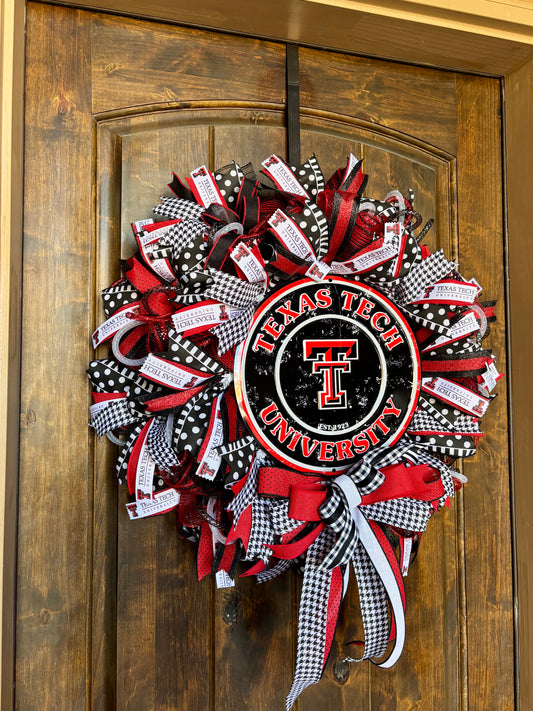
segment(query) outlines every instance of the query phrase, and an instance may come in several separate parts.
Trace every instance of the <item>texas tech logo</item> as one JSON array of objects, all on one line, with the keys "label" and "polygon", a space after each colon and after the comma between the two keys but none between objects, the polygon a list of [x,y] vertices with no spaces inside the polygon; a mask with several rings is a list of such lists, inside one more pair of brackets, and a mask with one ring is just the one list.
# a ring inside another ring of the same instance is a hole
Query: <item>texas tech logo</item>
[{"label": "texas tech logo", "polygon": [[266,160],[261,164],[266,168],[276,165],[280,162],[276,155],[272,155]]},{"label": "texas tech logo", "polygon": [[240,410],[249,428],[264,449],[273,457],[284,464],[302,471],[329,474],[347,469],[373,448],[394,443],[406,429],[415,409],[420,383],[420,368],[414,336],[400,312],[385,297],[365,285],[335,277],[320,280],[302,279],[283,286],[260,306],[254,317],[248,336],[240,347],[235,360],[235,387]]},{"label": "texas tech logo", "polygon": [[194,178],[204,177],[207,176],[207,172],[205,166],[202,166],[195,171],[190,174]]},{"label": "texas tech logo", "polygon": [[312,362],[312,374],[323,374],[323,388],[318,393],[318,406],[320,410],[331,409],[347,409],[347,392],[341,388],[342,373],[351,373],[351,362],[358,359],[357,348],[358,343],[356,339],[352,340],[334,340],[321,339],[317,340],[304,340],[303,356],[304,360]]},{"label": "texas tech logo", "polygon": [[247,247],[241,242],[237,247],[231,254],[232,260],[237,263],[243,259],[248,257],[250,253]]},{"label": "texas tech logo", "polygon": [[269,224],[274,228],[287,221],[287,217],[285,215],[281,210],[277,210],[274,214],[269,220]]}]

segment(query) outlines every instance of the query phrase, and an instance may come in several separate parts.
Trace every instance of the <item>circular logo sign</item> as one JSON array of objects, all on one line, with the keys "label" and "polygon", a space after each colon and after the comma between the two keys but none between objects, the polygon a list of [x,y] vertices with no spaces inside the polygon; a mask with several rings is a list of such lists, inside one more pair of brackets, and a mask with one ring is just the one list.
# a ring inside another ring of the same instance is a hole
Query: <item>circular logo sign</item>
[{"label": "circular logo sign", "polygon": [[241,412],[260,444],[279,461],[301,471],[332,473],[346,469],[375,447],[394,444],[405,431],[415,409],[420,385],[420,368],[417,345],[413,333],[397,308],[382,295],[368,286],[336,277],[319,282],[306,279],[290,283],[273,294],[259,308],[254,317],[248,336],[239,348],[235,368],[236,393]]}]

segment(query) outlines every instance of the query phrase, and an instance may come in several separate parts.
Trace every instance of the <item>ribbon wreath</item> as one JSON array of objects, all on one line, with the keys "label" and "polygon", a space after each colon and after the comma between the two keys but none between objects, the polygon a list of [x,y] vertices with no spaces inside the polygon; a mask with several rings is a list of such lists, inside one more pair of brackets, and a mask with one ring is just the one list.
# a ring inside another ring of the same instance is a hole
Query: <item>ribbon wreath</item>
[{"label": "ribbon wreath", "polygon": [[[174,175],[169,187],[174,196],[165,196],[153,210],[157,220],[143,219],[132,225],[139,252],[121,263],[123,276],[102,292],[105,320],[92,335],[94,348],[110,347],[107,356],[91,362],[88,372],[93,392],[90,423],[99,437],[106,435],[119,447],[116,469],[119,482],[128,484],[128,515],[133,519],[175,510],[181,537],[197,542],[198,579],[213,572],[219,587],[233,586],[237,571],[265,583],[293,567],[303,570],[295,677],[287,698],[287,710],[308,685],[319,682],[332,645],[339,611],[352,570],[357,582],[365,636],[362,658],[390,668],[399,658],[405,641],[405,595],[403,580],[430,517],[448,502],[465,480],[452,466],[454,458],[474,455],[480,433],[479,422],[490,402],[499,375],[493,354],[481,345],[494,315],[494,302],[480,302],[481,288],[474,279],[467,281],[441,251],[433,253],[420,243],[430,228],[414,209],[414,195],[391,191],[382,201],[364,195],[367,179],[354,156],[326,182],[315,155],[296,168],[274,155],[263,161],[260,180],[251,166],[233,163],[213,173],[201,165],[185,181]],[[404,434],[394,444],[374,446],[341,474],[295,471],[265,452],[247,426],[237,406],[233,373],[236,348],[245,340],[258,305],[284,285],[299,278],[325,282],[329,275],[367,284],[396,305],[414,333],[421,363],[421,386],[416,408]]]}]

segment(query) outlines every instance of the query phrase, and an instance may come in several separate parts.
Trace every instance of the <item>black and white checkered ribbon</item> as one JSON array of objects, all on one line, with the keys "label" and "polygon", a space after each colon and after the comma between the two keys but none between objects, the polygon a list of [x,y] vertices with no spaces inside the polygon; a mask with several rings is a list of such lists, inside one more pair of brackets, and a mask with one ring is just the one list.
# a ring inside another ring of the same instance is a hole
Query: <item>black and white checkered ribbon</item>
[{"label": "black and white checkered ribbon", "polygon": [[408,273],[401,281],[395,291],[396,301],[402,305],[410,303],[416,299],[423,293],[425,288],[434,284],[452,271],[456,269],[456,264],[445,259],[442,250],[429,255],[426,259],[412,267]]},{"label": "black and white checkered ribbon", "polygon": [[212,278],[212,283],[205,292],[205,297],[213,299],[238,309],[244,309],[250,305],[258,302],[263,296],[266,287],[261,283],[250,283],[232,275],[212,269],[209,272]]},{"label": "black and white checkered ribbon", "polygon": [[[405,638],[405,616],[401,590],[394,570],[372,528],[360,507],[362,500],[361,494],[351,478],[346,475],[341,475],[334,480],[337,487],[342,491],[359,537],[359,542],[352,560],[356,560],[356,570],[359,574],[358,582],[364,578],[366,565],[360,562],[360,554],[362,550],[369,558],[375,571],[379,577],[379,582],[374,578],[363,581],[363,591],[370,590],[369,594],[360,591],[361,610],[370,604],[375,607],[376,602],[370,602],[373,597],[373,591],[381,586],[385,591],[390,604],[391,614],[395,624],[396,634],[393,648],[389,656],[378,665],[389,668],[395,663],[401,654]],[[364,658],[371,656],[376,646],[381,648],[382,644],[381,640],[389,635],[389,622],[387,616],[383,616],[383,621],[381,625],[372,624],[371,628],[365,630],[365,653]]]},{"label": "black and white checkered ribbon", "polygon": [[343,564],[349,563],[355,554],[358,542],[358,535],[354,520],[348,508],[343,491],[333,481],[331,494],[320,508],[320,514],[322,521],[336,533],[335,543],[324,558],[319,567],[324,570],[329,570]]},{"label": "black and white checkered ribbon", "polygon": [[263,583],[273,579],[286,572],[291,566],[291,561],[282,559],[278,561],[275,565],[260,572],[256,575],[256,579],[258,583]]},{"label": "black and white checkered ribbon", "polygon": [[424,448],[417,445],[404,436],[393,448],[388,445],[375,448],[371,453],[365,456],[361,463],[347,473],[356,485],[361,495],[366,495],[371,493],[377,489],[385,480],[385,476],[380,470],[390,465],[400,463],[404,458],[414,464],[419,463],[419,453],[427,451]]},{"label": "black and white checkered ribbon", "polygon": [[155,418],[149,432],[147,444],[150,455],[157,465],[166,470],[171,471],[173,467],[178,467],[180,464],[175,450],[172,444],[172,435],[174,414],[167,417],[159,417]]},{"label": "black and white checkered ribbon", "polygon": [[[323,668],[330,578],[332,567],[351,561],[358,581],[360,601],[365,631],[365,653],[363,659],[384,655],[388,645],[390,629],[388,604],[396,631],[394,644],[390,654],[379,666],[390,667],[396,662],[402,651],[405,638],[405,619],[402,592],[397,575],[361,507],[362,496],[352,477],[344,473],[333,480],[331,497],[320,507],[320,514],[327,526],[309,549],[305,569],[299,620],[296,671],[292,687],[287,698],[287,711],[291,708],[298,695],[309,685],[319,681]],[[408,518],[409,509],[397,503],[398,511],[396,526],[401,521],[409,531],[411,526],[419,523],[419,518]],[[388,502],[392,507],[396,502]]]},{"label": "black and white checkered ribbon", "polygon": [[94,428],[98,436],[101,437],[108,432],[127,425],[131,424],[139,419],[139,414],[136,409],[132,408],[133,402],[126,398],[122,398],[117,400],[112,400],[99,412],[95,416],[91,418],[90,426]]}]

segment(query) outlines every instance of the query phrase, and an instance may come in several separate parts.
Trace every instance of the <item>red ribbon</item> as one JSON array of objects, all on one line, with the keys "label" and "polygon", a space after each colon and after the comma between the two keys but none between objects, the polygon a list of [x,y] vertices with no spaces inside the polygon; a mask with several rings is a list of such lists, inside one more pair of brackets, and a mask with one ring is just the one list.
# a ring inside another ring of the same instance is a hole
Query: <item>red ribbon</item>
[{"label": "red ribbon", "polygon": [[288,560],[292,560],[302,555],[317,538],[321,531],[325,529],[325,524],[320,523],[315,527],[305,536],[295,541],[268,546],[277,558]]},{"label": "red ribbon", "polygon": [[385,481],[373,492],[362,497],[362,505],[368,505],[391,499],[404,498],[411,498],[428,502],[435,501],[444,495],[444,488],[438,471],[426,464],[411,466],[406,466],[402,463],[387,466],[380,470],[385,476]]},{"label": "red ribbon", "polygon": [[136,310],[127,314],[131,319],[139,322],[139,326],[126,334],[119,346],[120,351],[125,355],[131,352],[134,347],[144,338],[147,342],[142,349],[145,352],[160,352],[166,350],[168,338],[168,326],[171,315],[181,308],[174,300],[176,296],[175,289],[153,278],[153,273],[148,271],[139,258],[133,257],[125,262],[131,267],[125,272],[132,285],[143,294]]},{"label": "red ribbon", "polygon": [[315,483],[317,484],[306,486],[291,486],[289,496],[289,505],[288,514],[291,518],[302,521],[320,521],[321,517],[319,511],[319,507],[325,502],[327,495],[327,486],[323,483]]},{"label": "red ribbon", "polygon": [[153,271],[148,268],[138,256],[134,256],[121,262],[125,278],[141,293],[145,293],[149,290],[159,288],[165,284],[164,280],[158,277]]},{"label": "red ribbon", "polygon": [[447,359],[440,359],[422,360],[422,372],[434,374],[449,374],[453,373],[474,375],[483,372],[486,368],[487,364],[492,360],[492,354],[478,357],[474,356],[470,357],[457,359],[453,358]]},{"label": "red ribbon", "polygon": [[[278,498],[288,498],[290,502],[289,515],[297,520],[308,521],[319,521],[318,507],[325,501],[327,489],[325,478],[314,475],[310,476],[294,471],[277,467],[261,467],[258,474],[258,493],[263,496]],[[380,470],[385,476],[385,480],[375,491],[363,496],[361,505],[368,505],[395,498],[413,498],[425,501],[432,501],[441,497],[445,492],[438,471],[427,464],[410,466],[400,463],[385,467]]]},{"label": "red ribbon", "polygon": [[323,477],[312,475],[306,475],[292,470],[279,467],[260,467],[258,475],[258,493],[263,496],[277,498],[289,498],[291,486],[307,487],[324,481]]},{"label": "red ribbon", "polygon": [[151,399],[145,402],[146,409],[150,412],[159,412],[182,406],[206,387],[207,383],[199,386],[158,398]]}]

